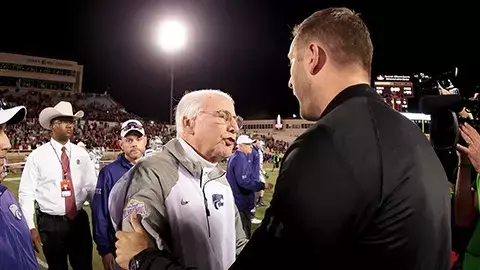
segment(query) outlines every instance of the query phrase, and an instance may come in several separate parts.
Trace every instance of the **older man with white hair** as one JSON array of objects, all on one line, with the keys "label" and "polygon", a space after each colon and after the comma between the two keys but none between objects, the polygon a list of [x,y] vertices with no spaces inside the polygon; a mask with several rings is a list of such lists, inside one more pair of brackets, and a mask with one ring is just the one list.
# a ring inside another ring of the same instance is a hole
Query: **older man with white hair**
[{"label": "older man with white hair", "polygon": [[179,102],[176,113],[177,138],[166,144],[162,152],[148,157],[137,163],[128,174],[131,180],[126,196],[126,205],[123,212],[122,232],[117,232],[117,262],[124,268],[132,267],[143,268],[147,263],[151,269],[163,269],[167,266],[175,265],[179,268],[194,268],[200,270],[221,270],[228,269],[247,241],[245,235],[232,192],[225,176],[225,172],[217,162],[231,155],[235,142],[236,134],[239,129],[239,117],[236,116],[233,99],[227,94],[218,90],[200,90],[186,94]]}]

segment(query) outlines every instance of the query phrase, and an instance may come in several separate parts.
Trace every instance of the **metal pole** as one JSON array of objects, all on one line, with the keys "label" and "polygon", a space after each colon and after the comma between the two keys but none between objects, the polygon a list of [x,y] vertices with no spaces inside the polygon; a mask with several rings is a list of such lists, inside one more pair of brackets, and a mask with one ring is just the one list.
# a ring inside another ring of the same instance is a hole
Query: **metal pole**
[{"label": "metal pole", "polygon": [[170,63],[170,77],[171,81],[170,88],[170,111],[169,122],[171,126],[173,123],[174,116],[173,115],[173,102],[174,96],[173,98],[174,86],[174,58],[175,57],[171,56]]}]

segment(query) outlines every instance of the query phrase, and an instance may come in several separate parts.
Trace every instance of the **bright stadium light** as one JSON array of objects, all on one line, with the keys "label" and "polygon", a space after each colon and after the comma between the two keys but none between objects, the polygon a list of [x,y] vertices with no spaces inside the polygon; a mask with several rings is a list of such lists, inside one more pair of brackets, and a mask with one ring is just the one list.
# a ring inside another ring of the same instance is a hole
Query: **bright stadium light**
[{"label": "bright stadium light", "polygon": [[173,125],[173,104],[174,100],[173,96],[174,88],[174,65],[175,53],[184,47],[186,43],[187,37],[187,31],[185,25],[179,21],[167,21],[161,24],[160,24],[155,35],[156,42],[164,51],[170,55],[170,75],[171,79],[170,88],[170,110],[169,123]]},{"label": "bright stadium light", "polygon": [[180,49],[185,45],[186,41],[186,29],[185,25],[180,22],[176,21],[167,21],[160,25],[157,35],[157,41],[162,49],[169,53],[174,52]]}]

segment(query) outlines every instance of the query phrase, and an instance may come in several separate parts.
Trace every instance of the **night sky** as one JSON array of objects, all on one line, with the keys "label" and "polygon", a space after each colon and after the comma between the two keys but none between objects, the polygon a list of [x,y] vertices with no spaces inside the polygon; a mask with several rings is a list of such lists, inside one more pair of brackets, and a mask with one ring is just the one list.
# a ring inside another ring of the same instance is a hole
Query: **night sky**
[{"label": "night sky", "polygon": [[85,66],[83,90],[87,92],[102,92],[111,84],[111,95],[129,110],[141,116],[164,120],[168,120],[170,83],[169,59],[153,41],[153,31],[160,21],[171,18],[184,20],[188,26],[188,45],[175,56],[175,98],[179,99],[185,90],[208,88],[221,89],[231,94],[236,101],[238,114],[248,119],[274,117],[279,113],[287,118],[298,111],[298,103],[287,85],[289,74],[287,54],[291,39],[291,29],[316,10],[334,6],[345,6],[361,13],[371,32],[374,46],[373,74],[408,75],[419,71],[434,74],[459,66],[459,77],[456,84],[464,94],[473,93],[480,80],[477,74],[480,57],[478,37],[478,13],[472,4],[455,0],[456,7],[450,1],[442,7],[437,0],[435,6],[428,6],[426,1],[351,1],[326,1],[209,0],[143,1],[139,0],[72,0],[62,1],[1,1],[0,6],[2,16],[1,25],[0,51],[18,53],[76,61]]}]

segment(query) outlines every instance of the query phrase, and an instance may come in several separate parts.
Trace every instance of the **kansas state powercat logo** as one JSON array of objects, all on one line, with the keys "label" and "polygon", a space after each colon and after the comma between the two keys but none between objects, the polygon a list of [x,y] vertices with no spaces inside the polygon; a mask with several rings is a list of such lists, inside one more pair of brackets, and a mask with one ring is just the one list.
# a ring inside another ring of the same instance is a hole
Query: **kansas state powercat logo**
[{"label": "kansas state powercat logo", "polygon": [[213,204],[216,210],[217,208],[217,210],[224,205],[224,199],[222,194],[213,194],[212,196]]},{"label": "kansas state powercat logo", "polygon": [[17,205],[15,204],[11,204],[9,207],[9,209],[13,215],[14,216],[19,220],[23,219],[22,218],[22,214]]}]

